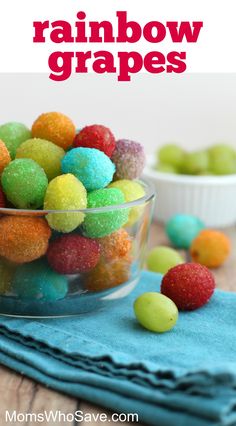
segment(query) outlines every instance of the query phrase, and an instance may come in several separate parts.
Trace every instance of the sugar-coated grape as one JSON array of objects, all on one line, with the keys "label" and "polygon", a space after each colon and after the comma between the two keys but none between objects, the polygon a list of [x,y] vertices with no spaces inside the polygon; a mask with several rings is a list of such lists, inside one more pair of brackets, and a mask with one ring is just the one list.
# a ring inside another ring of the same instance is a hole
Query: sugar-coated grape
[{"label": "sugar-coated grape", "polygon": [[164,274],[171,268],[179,264],[185,263],[183,259],[177,251],[171,248],[163,246],[159,246],[154,248],[148,253],[147,260],[147,266],[150,271],[156,272]]},{"label": "sugar-coated grape", "polygon": [[169,238],[173,245],[179,248],[188,249],[190,246],[193,240],[205,226],[203,222],[198,218],[194,216],[182,214],[177,214],[170,218],[166,225],[166,232]]},{"label": "sugar-coated grape", "polygon": [[73,123],[70,118],[61,113],[57,112],[50,112],[48,113],[44,113],[39,116],[33,124],[32,129],[32,136],[35,138],[39,138],[47,140],[52,142],[64,149],[69,148],[72,144],[76,133],[76,129]]},{"label": "sugar-coated grape", "polygon": [[209,161],[208,152],[203,150],[202,151],[198,151],[194,152],[186,153],[184,157],[181,169],[182,173],[186,174],[195,175],[201,174],[207,171],[209,166]]},{"label": "sugar-coated grape", "polygon": [[49,180],[51,180],[57,176],[61,174],[61,161],[65,154],[64,150],[60,147],[49,141],[41,139],[36,138],[34,139],[30,139],[22,143],[18,149],[17,148],[16,158],[29,158],[33,160],[41,166],[44,170]]},{"label": "sugar-coated grape", "polygon": [[15,207],[23,209],[35,209],[42,207],[48,184],[48,179],[43,169],[34,161],[28,158],[26,159],[16,159],[14,160],[6,166],[3,172],[1,180],[3,190],[7,198]]},{"label": "sugar-coated grape", "polygon": [[92,191],[106,187],[112,180],[115,171],[115,167],[110,158],[101,151],[97,149],[91,148],[79,148],[75,148],[69,151],[62,160],[62,173],[71,173],[79,179],[83,184],[88,191]]},{"label": "sugar-coated grape", "polygon": [[117,260],[121,258],[128,257],[130,254],[132,247],[132,240],[130,236],[125,229],[119,229],[119,230],[105,237],[98,239],[99,243],[102,257],[107,263],[113,260]]},{"label": "sugar-coated grape", "polygon": [[104,291],[109,289],[123,284],[128,282],[130,276],[131,268],[131,259],[128,257],[121,257],[121,258],[110,261],[101,260],[93,270],[83,275],[84,283],[87,290],[95,292],[100,291]]},{"label": "sugar-coated grape", "polygon": [[163,277],[161,285],[161,293],[170,298],[180,310],[194,310],[199,308],[209,301],[214,292],[215,286],[215,282],[213,274],[204,266],[200,265],[201,264],[191,262],[178,265],[170,269]]},{"label": "sugar-coated grape", "polygon": [[231,242],[227,235],[222,232],[211,229],[206,229],[201,231],[198,235],[192,242],[190,249],[191,256],[194,262],[199,263],[208,267],[209,268],[214,268],[218,267],[225,262],[229,255],[231,251]]},{"label": "sugar-coated grape", "polygon": [[184,150],[175,144],[166,144],[159,149],[158,154],[159,159],[160,163],[162,163],[170,165],[176,168],[179,168],[182,164],[182,163],[184,156]]},{"label": "sugar-coated grape", "polygon": [[142,173],[145,163],[145,155],[143,146],[140,143],[124,139],[121,139],[116,142],[116,146],[112,156],[112,160],[116,167],[115,180],[123,179],[135,179],[140,177]]},{"label": "sugar-coated grape", "polygon": [[[110,188],[117,188],[121,190],[125,198],[125,202],[129,203],[130,202],[137,200],[145,196],[145,191],[142,185],[138,182],[126,179],[122,179],[124,180],[118,180],[114,182],[109,185]],[[140,217],[142,214],[144,206],[142,205],[140,206],[136,206],[131,208],[130,211],[128,221],[125,225],[126,226],[130,226],[137,222]]]},{"label": "sugar-coated grape", "polygon": [[0,219],[0,255],[11,262],[18,263],[23,263],[30,262],[39,258],[46,253],[48,246],[48,242],[51,235],[51,231],[45,219],[36,217],[20,216],[11,215],[13,216],[5,216]]},{"label": "sugar-coated grape", "polygon": [[0,176],[6,166],[8,165],[11,160],[10,154],[6,146],[3,141],[0,140]]},{"label": "sugar-coated grape", "polygon": [[50,242],[49,247],[47,253],[47,258],[50,265],[55,271],[61,274],[76,274],[89,271],[94,268],[97,264],[99,260],[100,256],[100,250],[99,241],[87,238],[80,235],[70,235],[64,235],[56,239],[52,242]]},{"label": "sugar-coated grape", "polygon": [[15,275],[12,281],[11,291],[19,297],[24,300],[32,300],[37,299],[44,301],[55,301],[61,299],[65,297],[68,290],[68,285],[66,277],[58,274],[50,268],[44,259],[43,260],[39,260],[28,264],[22,265],[17,268]]},{"label": "sugar-coated grape", "polygon": [[113,154],[115,147],[115,138],[110,129],[102,125],[91,125],[85,127],[79,131],[74,140],[73,145],[75,147],[95,148],[104,152],[109,158]]},{"label": "sugar-coated grape", "polygon": [[134,309],[135,315],[138,321],[142,326],[150,331],[161,333],[171,330],[175,325],[178,319],[178,310],[175,304],[172,300],[165,296],[159,293],[155,292],[148,292],[143,294],[137,298],[134,304]]},{"label": "sugar-coated grape", "polygon": [[[76,210],[87,208],[87,194],[85,189],[81,182],[72,174],[66,174],[54,178],[49,184],[46,193],[44,203],[44,210],[68,210],[68,212],[58,213],[49,213],[46,218],[51,228],[57,231],[67,233],[72,231],[78,227],[84,220],[84,212],[76,212]],[[75,212],[70,212],[70,210],[75,210]]]},{"label": "sugar-coated grape", "polygon": [[30,131],[24,124],[16,122],[10,122],[0,126],[0,138],[5,144],[9,152],[12,159],[16,158],[15,157],[17,148],[19,147],[21,143],[31,138],[31,133]]},{"label": "sugar-coated grape", "polygon": [[83,225],[83,231],[84,235],[90,238],[98,238],[103,237],[112,233],[119,229],[127,222],[129,213],[129,209],[125,208],[116,208],[115,205],[125,204],[125,199],[123,193],[119,189],[115,188],[105,188],[88,193],[88,208],[96,209],[101,207],[105,207],[114,206],[114,208],[107,211],[102,211],[95,213],[87,213]]}]

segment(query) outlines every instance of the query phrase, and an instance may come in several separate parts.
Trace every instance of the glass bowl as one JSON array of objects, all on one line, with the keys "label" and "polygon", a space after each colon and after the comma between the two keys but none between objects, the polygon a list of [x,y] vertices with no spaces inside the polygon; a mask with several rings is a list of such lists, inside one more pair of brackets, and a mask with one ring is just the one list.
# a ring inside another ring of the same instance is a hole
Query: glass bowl
[{"label": "glass bowl", "polygon": [[[0,314],[4,315],[28,317],[55,317],[77,315],[112,304],[129,294],[138,282],[145,256],[145,252],[152,215],[155,194],[151,185],[143,181],[138,181],[143,187],[145,194],[142,198],[125,204],[92,209],[74,210],[67,211],[23,210],[7,208],[0,208]],[[66,232],[60,232],[61,223],[66,228]]]}]

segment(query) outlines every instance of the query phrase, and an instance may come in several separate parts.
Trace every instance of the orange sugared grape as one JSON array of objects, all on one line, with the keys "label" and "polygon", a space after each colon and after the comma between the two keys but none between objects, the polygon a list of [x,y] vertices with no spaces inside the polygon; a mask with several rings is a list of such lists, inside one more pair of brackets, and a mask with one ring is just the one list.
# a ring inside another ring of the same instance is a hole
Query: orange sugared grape
[{"label": "orange sugared grape", "polygon": [[41,257],[46,253],[48,246],[48,241],[51,235],[51,231],[45,219],[35,217],[15,216],[5,216],[0,219],[0,255],[10,261],[17,263],[21,263],[30,262]]},{"label": "orange sugared grape", "polygon": [[6,146],[3,141],[0,140],[0,175],[3,172],[4,168],[8,165],[11,160],[11,158],[8,150]]},{"label": "orange sugared grape", "polygon": [[40,115],[33,124],[32,129],[32,137],[35,138],[45,139],[52,142],[57,145],[64,149],[66,149],[72,146],[74,138],[76,134],[76,129],[73,123],[70,118],[61,113],[55,112],[48,112]]}]

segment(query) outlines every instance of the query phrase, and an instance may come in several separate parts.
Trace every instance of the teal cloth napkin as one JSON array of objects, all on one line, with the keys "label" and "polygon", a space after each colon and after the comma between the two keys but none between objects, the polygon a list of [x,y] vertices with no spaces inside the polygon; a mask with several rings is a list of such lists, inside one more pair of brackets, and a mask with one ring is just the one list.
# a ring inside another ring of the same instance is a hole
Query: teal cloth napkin
[{"label": "teal cloth napkin", "polygon": [[143,272],[141,279],[135,290],[126,298],[107,308],[76,317],[60,319],[28,320],[0,317],[0,362],[5,365],[55,389],[106,407],[116,412],[138,412],[139,420],[151,425],[166,426],[183,426],[236,425],[236,295],[217,290],[209,303],[197,311],[186,313],[181,313],[176,327],[168,333],[160,334],[151,333],[141,328],[134,319],[133,302],[137,296],[145,291],[159,291],[161,275]]}]

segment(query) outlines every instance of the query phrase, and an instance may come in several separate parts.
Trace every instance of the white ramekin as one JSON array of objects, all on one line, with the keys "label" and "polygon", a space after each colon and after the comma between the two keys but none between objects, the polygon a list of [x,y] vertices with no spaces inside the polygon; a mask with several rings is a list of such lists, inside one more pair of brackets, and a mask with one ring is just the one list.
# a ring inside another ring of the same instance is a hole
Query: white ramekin
[{"label": "white ramekin", "polygon": [[232,175],[218,176],[194,176],[180,175],[158,172],[153,169],[153,159],[149,158],[147,165],[144,171],[144,177],[152,182],[156,190],[157,196],[154,217],[158,220],[165,223],[169,218],[178,213],[194,215],[203,220],[206,225],[212,227],[225,227],[230,226],[236,223],[236,174]]}]

